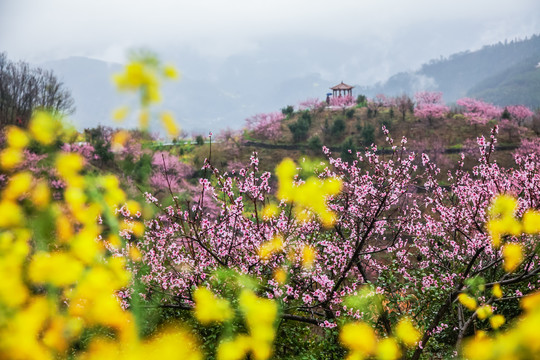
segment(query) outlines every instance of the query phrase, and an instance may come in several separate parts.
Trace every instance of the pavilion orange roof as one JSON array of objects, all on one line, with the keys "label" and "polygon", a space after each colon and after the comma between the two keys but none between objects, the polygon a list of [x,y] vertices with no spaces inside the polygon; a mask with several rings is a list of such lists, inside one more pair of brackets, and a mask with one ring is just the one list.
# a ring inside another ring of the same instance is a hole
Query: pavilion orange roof
[{"label": "pavilion orange roof", "polygon": [[335,86],[330,88],[330,89],[335,90],[349,90],[355,87],[352,86],[344,83],[343,84],[343,80],[341,83]]}]

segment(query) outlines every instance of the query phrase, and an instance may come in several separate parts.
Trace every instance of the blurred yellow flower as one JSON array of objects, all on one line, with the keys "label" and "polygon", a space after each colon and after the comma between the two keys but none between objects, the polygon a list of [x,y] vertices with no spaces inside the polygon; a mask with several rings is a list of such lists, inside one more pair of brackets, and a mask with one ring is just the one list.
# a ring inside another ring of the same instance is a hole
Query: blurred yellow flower
[{"label": "blurred yellow flower", "polygon": [[240,334],[233,339],[227,340],[221,342],[218,347],[216,356],[218,360],[240,360],[245,359],[246,354],[250,351],[250,339],[248,336]]},{"label": "blurred yellow flower", "polygon": [[77,176],[82,169],[84,165],[84,160],[80,154],[68,152],[64,152],[57,155],[56,162],[55,161],[56,168],[59,174],[63,179],[68,181]]},{"label": "blurred yellow flower", "polygon": [[383,338],[378,344],[376,353],[377,359],[382,360],[395,360],[401,357],[401,353],[400,349],[396,341],[392,338]]},{"label": "blurred yellow flower", "polygon": [[276,175],[278,179],[278,188],[277,195],[278,199],[292,203],[296,206],[295,213],[299,220],[308,220],[310,212],[316,213],[324,227],[331,227],[337,219],[335,214],[327,208],[326,203],[328,196],[337,195],[341,190],[342,184],[341,180],[336,178],[320,179],[315,176],[308,178],[302,185],[294,186],[294,179],[297,171],[295,163],[290,159],[286,157],[276,168]]},{"label": "blurred yellow flower", "polygon": [[113,152],[117,152],[122,150],[127,142],[129,138],[129,134],[128,132],[124,130],[120,130],[115,133],[112,138],[111,143],[111,149]]},{"label": "blurred yellow flower", "polygon": [[409,318],[402,318],[396,326],[395,332],[399,340],[403,342],[406,346],[411,347],[417,344],[420,339],[421,335],[419,331],[415,328],[412,322]]},{"label": "blurred yellow flower", "polygon": [[478,307],[478,309],[476,311],[478,318],[481,320],[487,319],[489,317],[493,314],[493,310],[491,306],[489,305],[484,305],[480,307]]},{"label": "blurred yellow flower", "polygon": [[169,112],[165,112],[161,114],[161,121],[169,136],[173,137],[177,137],[180,133],[180,130],[175,121],[173,115]]},{"label": "blurred yellow flower", "polygon": [[204,287],[198,287],[193,294],[193,298],[195,302],[194,315],[201,324],[206,325],[215,322],[223,322],[233,318],[233,312],[228,301],[225,299],[219,299],[208,289]]},{"label": "blurred yellow flower", "polygon": [[467,308],[472,311],[476,310],[477,306],[477,303],[475,299],[468,295],[464,293],[460,293],[458,296],[458,300],[461,304]]},{"label": "blurred yellow flower", "polygon": [[519,266],[523,260],[522,248],[521,245],[515,243],[511,243],[504,246],[502,250],[504,270],[507,272],[514,272]]},{"label": "blurred yellow flower", "polygon": [[23,211],[22,211],[21,207],[14,202],[9,200],[2,199],[0,202],[0,214],[3,214],[0,217],[0,228],[4,228],[15,227],[22,225],[24,221]]},{"label": "blurred yellow flower", "polygon": [[312,267],[317,255],[316,251],[313,247],[309,245],[305,245],[302,249],[302,266],[306,268],[310,268]]},{"label": "blurred yellow flower", "polygon": [[55,119],[50,113],[43,111],[36,111],[30,121],[28,128],[31,134],[34,139],[42,144],[47,145],[51,144],[55,141],[57,134],[61,127],[59,120]]},{"label": "blurred yellow flower", "polygon": [[262,213],[263,217],[268,219],[274,217],[278,214],[279,210],[279,208],[276,204],[272,203],[265,206]]},{"label": "blurred yellow flower", "polygon": [[0,165],[2,169],[6,170],[10,170],[14,168],[21,163],[24,159],[24,154],[22,150],[17,148],[10,148],[3,149],[0,153]]},{"label": "blurred yellow flower", "polygon": [[31,194],[31,198],[34,205],[39,209],[44,209],[49,204],[51,197],[51,193],[48,184],[46,180],[39,180],[34,187]]},{"label": "blurred yellow flower", "polygon": [[21,149],[25,148],[28,144],[30,139],[27,133],[22,129],[18,127],[14,126],[8,126],[6,129],[6,140],[8,147],[17,149]]},{"label": "blurred yellow flower", "polygon": [[339,338],[342,344],[349,349],[359,352],[364,356],[374,355],[377,344],[377,338],[374,331],[371,326],[363,322],[352,322],[344,325],[341,330]]},{"label": "blurred yellow flower", "polygon": [[179,78],[179,74],[177,70],[174,66],[170,65],[165,65],[163,69],[163,72],[165,77],[173,80],[177,80]]},{"label": "blurred yellow flower", "polygon": [[522,220],[523,226],[523,230],[525,233],[532,234],[536,234],[540,233],[540,212],[535,210],[529,209],[524,214]]},{"label": "blurred yellow flower", "polygon": [[84,269],[84,265],[78,260],[69,254],[62,252],[53,253],[43,252],[37,252],[32,258],[29,267],[29,277],[32,282],[37,283],[48,283],[58,287],[67,286],[76,283]]},{"label": "blurred yellow flower", "polygon": [[505,317],[503,316],[504,315],[499,314],[495,315],[490,318],[490,324],[493,329],[497,329],[505,323]]},{"label": "blurred yellow flower", "polygon": [[277,315],[277,305],[273,300],[260,298],[255,295],[251,290],[243,290],[239,297],[239,306],[245,317],[246,323],[248,327],[250,336],[250,345],[252,353],[254,359],[263,360],[270,358],[272,351],[272,346],[275,335],[274,323]]},{"label": "blurred yellow flower", "polygon": [[503,294],[502,291],[500,284],[499,285],[498,283],[493,286],[492,291],[493,296],[497,298],[501,298]]},{"label": "blurred yellow flower", "polygon": [[7,185],[2,192],[2,198],[6,200],[11,200],[15,201],[19,199],[23,195],[29,192],[32,185],[33,178],[31,172],[25,171],[14,174],[9,180]]},{"label": "blurred yellow flower", "polygon": [[123,106],[113,110],[112,115],[113,120],[120,122],[122,121],[128,116],[129,112],[129,107],[127,106]]},{"label": "blurred yellow flower", "polygon": [[517,200],[513,197],[509,195],[505,194],[500,194],[495,197],[492,201],[492,203],[488,210],[489,218],[496,218],[513,217],[517,208],[518,204]]},{"label": "blurred yellow flower", "polygon": [[274,271],[274,280],[280,285],[284,285],[286,282],[287,278],[287,274],[286,270],[282,268],[279,268]]},{"label": "blurred yellow flower", "polygon": [[283,237],[280,235],[275,235],[272,239],[264,243],[259,247],[258,252],[259,257],[263,260],[268,260],[271,256],[273,254],[282,250],[283,250],[283,244],[284,246]]},{"label": "blurred yellow flower", "polygon": [[531,311],[535,309],[540,309],[540,291],[536,292],[523,297],[521,300],[520,304],[521,308],[525,310],[526,311]]}]

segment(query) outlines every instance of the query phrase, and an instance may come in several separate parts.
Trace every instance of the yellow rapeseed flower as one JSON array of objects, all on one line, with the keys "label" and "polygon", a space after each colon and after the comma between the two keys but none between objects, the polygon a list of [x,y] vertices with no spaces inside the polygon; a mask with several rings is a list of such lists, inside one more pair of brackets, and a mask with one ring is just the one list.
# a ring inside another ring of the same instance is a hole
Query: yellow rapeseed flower
[{"label": "yellow rapeseed flower", "polygon": [[18,199],[23,195],[28,193],[32,185],[33,178],[31,173],[27,171],[14,174],[9,180],[8,184],[2,192],[3,199],[16,201]]},{"label": "yellow rapeseed flower", "polygon": [[344,325],[340,332],[340,342],[347,348],[360,353],[364,356],[368,356],[374,354],[377,346],[377,338],[374,331],[371,326],[363,322],[352,322]]},{"label": "yellow rapeseed flower", "polygon": [[342,186],[342,181],[336,178],[331,178],[322,180],[314,176],[310,177],[302,185],[294,186],[294,178],[296,174],[296,164],[290,159],[286,157],[276,168],[276,175],[278,178],[278,186],[277,197],[281,200],[296,204],[295,213],[300,220],[307,220],[311,211],[318,216],[324,227],[330,227],[336,222],[336,215],[326,207],[326,203],[327,197],[338,194]]},{"label": "yellow rapeseed flower", "polygon": [[129,138],[129,134],[128,132],[124,130],[120,130],[113,135],[111,142],[111,149],[113,152],[117,152],[122,150],[127,142]]},{"label": "yellow rapeseed flower", "polygon": [[50,314],[50,309],[48,300],[43,296],[35,296],[25,308],[15,313],[13,317],[7,322],[7,326],[0,330],[0,354],[5,355],[9,355],[8,359],[51,359],[52,357],[48,356],[49,353],[45,347],[40,341],[40,337],[42,329]]},{"label": "yellow rapeseed flower", "polygon": [[113,120],[120,122],[124,120],[129,114],[129,112],[130,110],[128,106],[123,106],[113,110],[112,115]]},{"label": "yellow rapeseed flower", "polygon": [[506,321],[504,316],[500,314],[499,314],[492,316],[490,319],[490,324],[493,329],[497,329],[502,326],[505,322]]},{"label": "yellow rapeseed flower", "polygon": [[55,140],[61,127],[61,123],[56,119],[49,113],[44,111],[36,111],[30,121],[28,129],[29,129],[30,133],[34,139],[42,144],[47,145],[52,144]]},{"label": "yellow rapeseed flower", "polygon": [[382,360],[395,360],[401,357],[401,353],[400,349],[394,338],[383,338],[378,344],[376,353],[377,359]]},{"label": "yellow rapeseed flower", "polygon": [[23,212],[20,206],[14,202],[9,200],[2,199],[0,202],[0,214],[2,214],[0,217],[0,228],[4,228],[15,227],[22,225],[24,221],[24,217]]},{"label": "yellow rapeseed flower", "polygon": [[[463,349],[463,354],[464,358],[471,360],[488,360],[493,358],[491,354],[493,350],[493,340],[488,337],[483,335],[485,333],[479,331],[474,338],[468,339],[467,340]],[[480,337],[478,334],[481,334]]]},{"label": "yellow rapeseed flower", "polygon": [[169,79],[176,80],[179,78],[179,74],[177,70],[174,66],[170,65],[165,65],[163,69],[163,73],[165,77]]},{"label": "yellow rapeseed flower", "polygon": [[58,239],[60,243],[66,243],[70,240],[74,233],[72,222],[67,216],[63,215],[60,215],[56,217],[56,234]]},{"label": "yellow rapeseed flower", "polygon": [[477,308],[476,312],[479,319],[482,320],[483,320],[489,317],[493,314],[493,310],[491,306],[486,304],[487,305],[482,306]]},{"label": "yellow rapeseed flower", "polygon": [[517,208],[518,204],[517,200],[513,197],[509,195],[505,194],[500,194],[495,197],[492,201],[492,203],[488,210],[489,218],[496,218],[513,217]]},{"label": "yellow rapeseed flower", "polygon": [[419,331],[415,328],[412,322],[409,318],[402,318],[396,326],[395,332],[399,340],[404,344],[409,347],[415,346],[420,339],[421,335]]},{"label": "yellow rapeseed flower", "polygon": [[476,300],[472,297],[464,293],[460,293],[458,296],[458,299],[461,304],[467,308],[472,311],[476,310],[477,306],[477,304]]},{"label": "yellow rapeseed flower", "polygon": [[523,229],[524,232],[530,234],[536,234],[540,233],[540,212],[535,210],[529,209],[524,214],[522,219]]},{"label": "yellow rapeseed flower", "polygon": [[225,299],[219,299],[208,289],[204,287],[200,287],[195,290],[193,297],[195,302],[194,315],[201,324],[206,325],[215,322],[223,322],[233,318],[233,312],[228,301]]},{"label": "yellow rapeseed flower", "polygon": [[267,260],[276,252],[283,250],[283,244],[284,246],[283,237],[279,235],[276,235],[270,240],[264,243],[259,247],[258,252],[259,257],[263,260]]},{"label": "yellow rapeseed flower", "polygon": [[55,166],[59,174],[63,179],[68,181],[73,178],[77,176],[82,169],[84,165],[84,160],[81,155],[76,153],[66,152],[61,152],[57,157],[55,162]]},{"label": "yellow rapeseed flower", "polygon": [[142,255],[139,249],[135,246],[131,246],[129,250],[129,255],[131,260],[137,262],[138,262],[142,259]]},{"label": "yellow rapeseed flower", "polygon": [[24,159],[24,154],[21,149],[9,147],[4,149],[0,152],[0,167],[5,170],[10,170],[14,168],[21,163]]},{"label": "yellow rapeseed flower", "polygon": [[176,360],[202,360],[203,358],[198,342],[193,337],[189,331],[178,326],[161,331],[143,345],[139,350],[135,349],[135,355],[129,359],[139,358],[139,356],[151,355],[151,359]]},{"label": "yellow rapeseed flower", "polygon": [[29,137],[27,133],[22,129],[18,127],[14,126],[8,126],[6,130],[6,135],[5,133],[7,145],[12,148],[19,149],[23,149],[28,145],[29,141]]},{"label": "yellow rapeseed flower", "polygon": [[279,212],[279,208],[276,204],[272,203],[270,203],[263,208],[263,212],[262,213],[263,217],[268,219],[271,218],[275,217],[278,213]]},{"label": "yellow rapeseed flower", "polygon": [[180,133],[180,130],[176,123],[176,122],[173,116],[170,112],[163,112],[160,117],[163,125],[169,136],[173,137],[177,137]]},{"label": "yellow rapeseed flower", "polygon": [[316,251],[313,247],[309,245],[305,245],[302,249],[302,266],[306,268],[310,268],[312,267],[317,255]]},{"label": "yellow rapeseed flower", "polygon": [[263,360],[270,358],[272,351],[272,346],[275,335],[274,323],[277,315],[277,305],[273,300],[260,298],[255,295],[251,290],[243,290],[239,297],[239,306],[244,314],[250,335],[250,340],[252,354],[254,359]]},{"label": "yellow rapeseed flower", "polygon": [[44,209],[50,203],[51,195],[50,189],[48,184],[46,180],[39,180],[34,187],[31,194],[31,199],[33,204],[39,209]]},{"label": "yellow rapeseed flower", "polygon": [[521,245],[515,243],[511,243],[504,246],[502,250],[504,270],[507,272],[514,272],[519,266],[523,260],[522,248]]},{"label": "yellow rapeseed flower", "polygon": [[287,278],[287,274],[286,270],[282,268],[279,268],[274,271],[274,280],[280,285],[284,285],[286,282]]},{"label": "yellow rapeseed flower", "polygon": [[540,308],[540,291],[536,292],[523,297],[521,300],[520,304],[521,308],[525,310],[526,311],[531,311]]},{"label": "yellow rapeseed flower", "polygon": [[250,349],[250,339],[247,335],[239,334],[234,339],[222,341],[218,346],[216,356],[218,360],[243,360]]},{"label": "yellow rapeseed flower", "polygon": [[500,284],[499,285],[498,283],[493,286],[492,291],[493,296],[499,299],[501,298],[503,294],[502,291]]},{"label": "yellow rapeseed flower", "polygon": [[29,267],[29,279],[35,283],[48,283],[58,287],[67,286],[76,283],[84,269],[84,265],[68,253],[60,252],[55,253],[39,252],[32,257]]}]

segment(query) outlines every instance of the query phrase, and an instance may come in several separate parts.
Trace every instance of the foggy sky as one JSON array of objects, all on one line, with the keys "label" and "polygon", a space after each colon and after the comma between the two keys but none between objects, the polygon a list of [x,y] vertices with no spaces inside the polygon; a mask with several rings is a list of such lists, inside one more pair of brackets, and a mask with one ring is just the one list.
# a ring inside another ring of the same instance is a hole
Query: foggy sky
[{"label": "foggy sky", "polygon": [[[312,47],[322,46],[316,53],[318,57],[329,57],[325,61],[334,65],[331,69],[319,68],[320,73],[333,72],[332,76],[345,76],[366,67],[364,76],[357,75],[362,81],[375,81],[398,71],[411,70],[430,59],[469,49],[474,50],[484,45],[540,33],[540,1],[536,0],[318,0],[203,0],[195,1],[155,0],[151,1],[129,0],[0,0],[0,51],[7,51],[9,58],[37,62],[79,55],[110,61],[123,62],[127,48],[148,47],[168,56],[174,50],[190,52],[210,62],[220,62],[231,56],[246,54],[272,56],[262,49],[268,42],[279,41],[289,44],[283,47],[291,52],[291,45],[297,39],[299,51],[311,52]],[[324,47],[332,48],[332,43],[339,44],[341,53],[325,52]],[[345,55],[342,48],[350,48]],[[286,53],[274,56],[287,57]]]}]

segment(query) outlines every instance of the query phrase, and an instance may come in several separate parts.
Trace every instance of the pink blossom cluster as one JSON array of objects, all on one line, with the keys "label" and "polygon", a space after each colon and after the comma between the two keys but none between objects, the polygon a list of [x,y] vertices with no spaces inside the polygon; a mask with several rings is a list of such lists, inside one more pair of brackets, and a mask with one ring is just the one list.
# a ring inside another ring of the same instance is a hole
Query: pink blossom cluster
[{"label": "pink blossom cluster", "polygon": [[257,114],[247,119],[246,120],[247,126],[250,131],[256,136],[263,139],[274,140],[279,140],[282,134],[281,125],[282,120],[286,117],[282,112],[277,111],[275,112],[267,113],[263,113]]},{"label": "pink blossom cluster", "polygon": [[439,118],[443,118],[449,111],[449,107],[445,105],[442,99],[442,92],[429,92],[425,91],[423,92],[419,92],[415,94],[416,106],[414,112],[415,117],[422,119],[426,119],[430,120]]},{"label": "pink blossom cluster", "polygon": [[532,117],[535,113],[532,111],[527,107],[523,105],[510,105],[512,106],[507,106],[506,108],[510,115],[512,119],[517,120],[515,121],[521,122],[528,118]]},{"label": "pink blossom cluster", "polygon": [[503,110],[499,107],[489,103],[483,102],[483,101],[471,98],[463,98],[457,100],[456,103],[459,106],[463,108],[463,114],[471,123],[476,124],[484,124],[493,119],[498,119],[501,115]]},{"label": "pink blossom cluster", "polygon": [[68,152],[74,152],[80,154],[87,161],[98,160],[99,156],[93,152],[95,152],[94,147],[90,143],[86,142],[79,142],[77,143],[66,143],[62,145],[62,150]]},{"label": "pink blossom cluster", "polygon": [[310,98],[298,103],[298,106],[299,110],[314,110],[322,108],[326,105],[326,103],[316,98]]},{"label": "pink blossom cluster", "polygon": [[165,151],[157,151],[153,156],[152,160],[153,172],[148,182],[155,192],[167,192],[177,193],[183,191],[189,187],[186,181],[186,179],[192,176],[194,172],[193,168],[189,165],[181,161],[177,156]]},{"label": "pink blossom cluster", "polygon": [[330,97],[329,100],[329,106],[334,107],[345,108],[350,107],[355,105],[355,100],[353,96],[348,95],[346,96],[340,96]]}]

